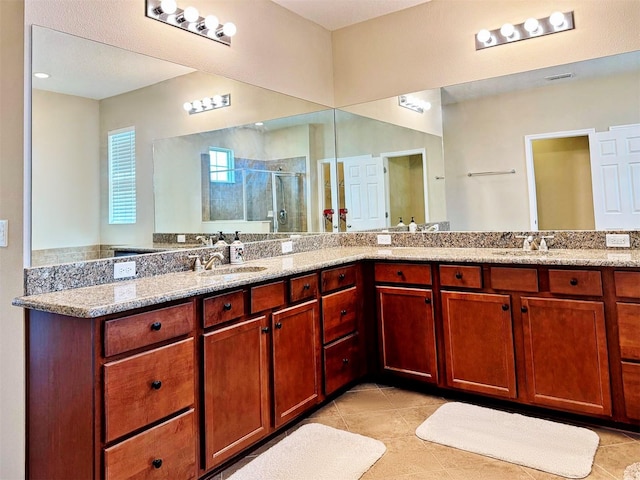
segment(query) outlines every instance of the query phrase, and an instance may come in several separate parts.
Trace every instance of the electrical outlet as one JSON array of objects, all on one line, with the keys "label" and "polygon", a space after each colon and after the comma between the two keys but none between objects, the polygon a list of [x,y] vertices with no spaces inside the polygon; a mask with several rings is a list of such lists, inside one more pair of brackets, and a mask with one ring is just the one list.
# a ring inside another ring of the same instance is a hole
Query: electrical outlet
[{"label": "electrical outlet", "polygon": [[119,279],[123,278],[136,277],[136,261],[128,261],[124,262],[114,263],[114,279]]},{"label": "electrical outlet", "polygon": [[186,241],[186,235],[184,234],[178,234],[177,237],[177,243],[185,243]]},{"label": "electrical outlet", "polygon": [[615,247],[630,248],[630,238],[629,234],[606,234],[606,247]]},{"label": "electrical outlet", "polygon": [[7,247],[8,245],[8,220],[0,220],[0,247]]},{"label": "electrical outlet", "polygon": [[380,245],[391,245],[391,235],[387,235],[389,234],[385,235],[377,235],[377,243]]},{"label": "electrical outlet", "polygon": [[282,253],[291,253],[293,250],[293,242],[291,241],[285,241],[283,242],[282,243]]}]

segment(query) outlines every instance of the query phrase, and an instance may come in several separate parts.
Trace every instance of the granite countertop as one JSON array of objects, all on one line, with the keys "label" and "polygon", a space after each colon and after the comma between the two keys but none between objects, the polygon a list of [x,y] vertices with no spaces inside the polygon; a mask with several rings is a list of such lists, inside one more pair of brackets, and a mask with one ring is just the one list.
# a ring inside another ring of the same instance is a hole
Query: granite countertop
[{"label": "granite countertop", "polygon": [[[640,268],[640,250],[615,251],[578,249],[572,250],[552,250],[548,252],[526,252],[520,249],[383,247],[337,247],[256,260],[244,263],[244,267],[265,267],[258,271],[239,273],[225,273],[213,275],[208,270],[203,275],[192,271],[186,271],[86,287],[15,298],[12,305],[77,317],[92,318],[126,311],[241,286],[361,260],[397,260],[513,264]],[[225,265],[216,269],[222,273],[235,266]]]}]

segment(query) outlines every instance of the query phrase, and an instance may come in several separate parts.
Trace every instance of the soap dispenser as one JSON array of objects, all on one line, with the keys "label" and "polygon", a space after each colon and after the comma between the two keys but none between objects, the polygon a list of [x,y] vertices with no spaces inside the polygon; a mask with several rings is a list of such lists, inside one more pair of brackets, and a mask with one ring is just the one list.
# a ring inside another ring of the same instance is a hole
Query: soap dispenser
[{"label": "soap dispenser", "polygon": [[409,231],[412,233],[416,233],[417,231],[417,225],[414,219],[414,217],[411,217],[411,220],[409,224]]},{"label": "soap dispenser", "polygon": [[240,264],[244,262],[243,256],[244,254],[244,247],[243,243],[239,240],[239,231],[235,231],[235,237],[233,241],[230,246],[230,264]]},{"label": "soap dispenser", "polygon": [[227,245],[226,240],[225,242],[225,237],[222,231],[221,232],[220,230],[218,239],[215,245],[215,246],[220,247],[226,247]]},{"label": "soap dispenser", "polygon": [[399,223],[396,225],[399,227],[403,227],[406,225],[403,222],[402,217],[399,217]]}]

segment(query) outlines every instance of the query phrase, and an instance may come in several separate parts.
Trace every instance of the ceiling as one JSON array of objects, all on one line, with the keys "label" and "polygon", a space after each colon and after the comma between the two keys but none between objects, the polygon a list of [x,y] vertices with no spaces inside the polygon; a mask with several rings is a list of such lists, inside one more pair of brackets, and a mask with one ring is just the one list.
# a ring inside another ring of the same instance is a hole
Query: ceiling
[{"label": "ceiling", "polygon": [[33,88],[99,100],[158,83],[165,80],[192,72],[194,69],[144,55],[45,28],[34,26],[32,36],[33,41],[32,64],[33,73],[44,72],[51,76],[45,80],[32,77]]},{"label": "ceiling", "polygon": [[431,0],[271,0],[296,14],[332,31],[373,18],[385,15],[421,4],[429,2]]}]

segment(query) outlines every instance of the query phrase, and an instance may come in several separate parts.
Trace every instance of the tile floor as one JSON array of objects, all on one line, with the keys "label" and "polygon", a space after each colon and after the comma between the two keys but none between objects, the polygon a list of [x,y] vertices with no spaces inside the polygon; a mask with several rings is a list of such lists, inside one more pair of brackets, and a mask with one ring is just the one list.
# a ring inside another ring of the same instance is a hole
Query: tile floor
[{"label": "tile floor", "polygon": [[[351,389],[304,420],[216,476],[213,480],[223,480],[289,433],[302,424],[316,422],[379,439],[385,443],[387,450],[383,457],[363,476],[361,480],[555,480],[565,478],[436,444],[424,441],[415,436],[415,429],[446,400],[441,398],[391,387],[373,384],[361,384]],[[600,445],[597,451],[593,469],[587,480],[622,480],[624,470],[628,464],[640,461],[640,434],[623,433],[607,429],[593,428],[600,435]]]}]

